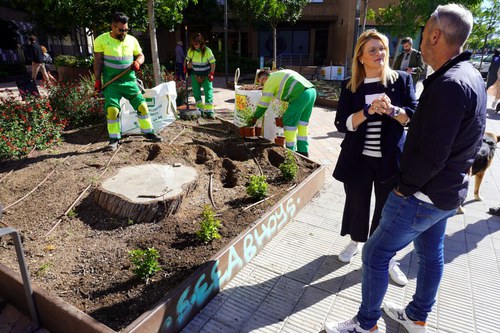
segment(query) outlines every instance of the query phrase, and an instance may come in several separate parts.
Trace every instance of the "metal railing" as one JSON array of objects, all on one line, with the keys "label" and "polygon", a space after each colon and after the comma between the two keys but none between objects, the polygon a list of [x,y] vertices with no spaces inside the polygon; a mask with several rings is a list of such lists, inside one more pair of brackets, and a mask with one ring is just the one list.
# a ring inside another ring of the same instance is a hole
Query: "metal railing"
[{"label": "metal railing", "polygon": [[[11,234],[13,238],[15,246],[17,257],[18,262],[21,273],[26,297],[32,321],[36,325],[31,327],[30,331],[33,331],[39,328],[40,324],[38,313],[35,304],[33,296],[33,291],[31,285],[27,268],[25,261],[24,253],[20,236],[18,232],[14,229],[10,227],[0,228],[0,237]],[[1,207],[0,205],[0,219],[1,217]]]},{"label": "metal railing", "polygon": [[[281,67],[292,66],[308,66],[313,65],[312,61],[313,57],[309,54],[287,53],[282,53],[277,55],[276,66],[277,68]],[[273,61],[272,57],[265,62],[266,66],[271,67]]]}]

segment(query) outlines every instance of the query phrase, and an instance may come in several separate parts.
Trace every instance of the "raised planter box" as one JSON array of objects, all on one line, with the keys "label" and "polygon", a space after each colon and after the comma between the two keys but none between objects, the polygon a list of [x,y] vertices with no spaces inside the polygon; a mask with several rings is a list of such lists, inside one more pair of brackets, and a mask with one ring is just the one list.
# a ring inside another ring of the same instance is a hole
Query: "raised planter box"
[{"label": "raised planter box", "polygon": [[[182,283],[175,289],[168,293],[150,310],[141,315],[121,332],[147,333],[156,332],[168,333],[173,332],[178,332],[247,264],[260,252],[263,248],[305,206],[324,184],[325,168],[321,166],[278,202],[250,227],[245,230]],[[40,288],[33,286],[35,304],[38,310],[42,327],[53,333],[66,333],[70,327],[72,332],[98,333],[110,333],[114,331],[61,299],[50,295]],[[0,263],[0,296],[24,312],[28,314],[28,306],[24,297],[23,288],[19,275]]]},{"label": "raised planter box", "polygon": [[58,79],[63,82],[72,82],[81,80],[81,77],[85,76],[89,77],[91,74],[91,69],[87,68],[73,67],[63,66],[59,66],[57,69],[58,75]]},{"label": "raised planter box", "polygon": [[315,103],[315,105],[319,106],[332,108],[336,109],[338,106],[338,100],[327,99],[319,97],[317,97]]}]

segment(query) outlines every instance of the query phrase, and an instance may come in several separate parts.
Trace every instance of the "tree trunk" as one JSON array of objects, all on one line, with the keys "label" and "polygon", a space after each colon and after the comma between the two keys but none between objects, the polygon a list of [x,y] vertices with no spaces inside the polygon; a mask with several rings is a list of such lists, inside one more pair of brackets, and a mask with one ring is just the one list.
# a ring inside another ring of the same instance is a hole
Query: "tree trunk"
[{"label": "tree trunk", "polygon": [[148,10],[149,26],[149,30],[151,49],[153,69],[154,76],[155,86],[157,86],[161,83],[160,70],[160,66],[158,54],[158,48],[157,44],[156,31],[154,13],[154,0],[148,0]]},{"label": "tree trunk", "polygon": [[273,33],[273,64],[272,69],[275,70],[277,66],[277,29],[276,25],[272,25]]},{"label": "tree trunk", "polygon": [[127,218],[135,222],[154,222],[177,212],[183,201],[197,185],[198,174],[194,168],[185,166],[174,167],[170,165],[149,164],[132,167],[125,167],[119,170],[117,174],[103,182],[93,193],[93,200],[99,205],[114,215]]}]

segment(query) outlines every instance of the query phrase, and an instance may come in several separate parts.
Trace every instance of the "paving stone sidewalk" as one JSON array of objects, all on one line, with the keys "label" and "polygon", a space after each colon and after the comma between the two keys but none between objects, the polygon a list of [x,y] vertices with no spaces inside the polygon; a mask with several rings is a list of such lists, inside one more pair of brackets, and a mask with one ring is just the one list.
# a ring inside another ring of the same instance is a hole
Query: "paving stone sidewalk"
[{"label": "paving stone sidewalk", "polygon": [[[333,125],[335,111],[315,106],[310,123],[311,158],[327,166],[328,170],[324,186],[318,194],[234,279],[220,294],[209,303],[182,332],[186,333],[201,332],[301,332],[320,332],[324,321],[347,319],[355,315],[360,304],[361,286],[361,255],[356,255],[351,264],[344,264],[337,259],[337,255],[349,241],[349,237],[339,237],[344,200],[343,184],[330,177],[338,156],[342,135],[336,131]],[[500,205],[500,152],[488,170],[482,184],[481,193],[484,201],[474,202],[471,185],[465,207],[465,214],[455,216],[449,220],[445,239],[445,270],[436,305],[428,321],[428,332],[461,333],[500,332],[500,218],[487,213],[489,207]],[[410,280],[406,287],[401,287],[391,282],[385,299],[404,305],[410,301],[416,286],[417,261],[413,246],[396,253],[402,269]],[[216,88],[215,104],[230,109],[234,107],[227,102],[234,98],[234,92]],[[379,322],[380,331],[388,333],[407,332],[385,316]],[[500,117],[489,108],[487,130],[500,134]]]}]

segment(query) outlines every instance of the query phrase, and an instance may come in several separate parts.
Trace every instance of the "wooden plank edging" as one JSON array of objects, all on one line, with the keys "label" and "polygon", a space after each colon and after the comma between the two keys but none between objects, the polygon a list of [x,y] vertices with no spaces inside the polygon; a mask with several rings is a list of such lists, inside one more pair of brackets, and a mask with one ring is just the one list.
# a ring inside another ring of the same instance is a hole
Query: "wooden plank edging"
[{"label": "wooden plank edging", "polygon": [[124,333],[142,333],[159,332],[164,333],[179,332],[221,290],[245,265],[249,263],[280,230],[297,215],[300,211],[324,185],[325,167],[321,166],[263,215],[255,224],[244,231],[216,254],[205,264],[197,270],[174,290],[170,292],[151,310],[143,314],[123,330]]}]

